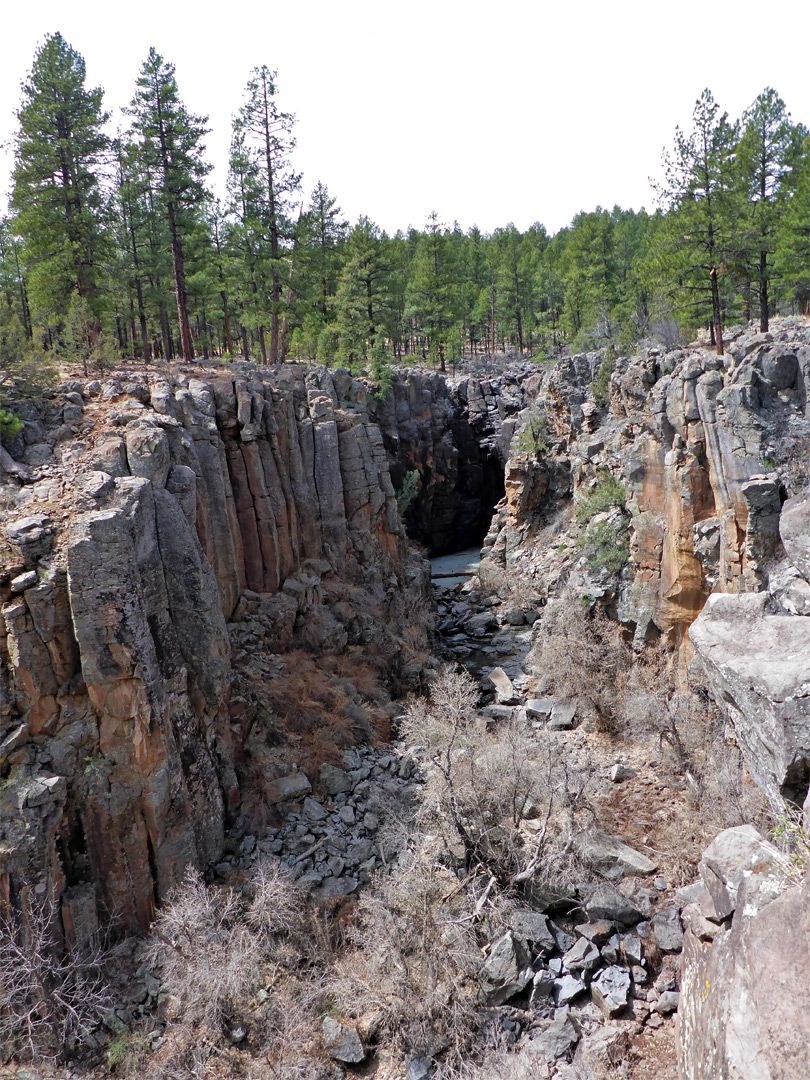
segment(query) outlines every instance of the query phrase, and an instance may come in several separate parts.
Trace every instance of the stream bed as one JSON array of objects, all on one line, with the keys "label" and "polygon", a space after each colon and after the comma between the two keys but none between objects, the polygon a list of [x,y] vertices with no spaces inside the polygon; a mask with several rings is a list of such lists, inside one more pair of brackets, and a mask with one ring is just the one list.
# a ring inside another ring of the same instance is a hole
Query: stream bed
[{"label": "stream bed", "polygon": [[498,597],[481,597],[476,573],[480,560],[480,551],[475,548],[431,559],[431,578],[434,598],[439,608],[438,627],[448,659],[463,664],[475,677],[484,677],[495,667],[502,667],[517,688],[525,686],[526,678],[522,665],[530,649],[532,636],[531,626],[540,615],[535,609],[521,610],[499,602]]}]

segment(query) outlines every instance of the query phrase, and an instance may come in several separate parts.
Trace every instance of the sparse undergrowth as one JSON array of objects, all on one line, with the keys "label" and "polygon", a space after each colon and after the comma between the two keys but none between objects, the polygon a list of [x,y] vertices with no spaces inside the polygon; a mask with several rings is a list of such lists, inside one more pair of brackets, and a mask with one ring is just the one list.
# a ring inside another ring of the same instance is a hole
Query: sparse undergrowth
[{"label": "sparse undergrowth", "polygon": [[105,966],[109,959],[99,938],[66,950],[62,935],[58,903],[50,892],[39,895],[33,889],[21,901],[20,909],[8,909],[0,918],[0,1046],[6,1055],[16,1053],[25,1059],[54,1061],[63,1060],[79,1051],[108,1013],[113,1003],[105,975]]},{"label": "sparse undergrowth", "polygon": [[595,573],[604,570],[616,574],[623,570],[629,559],[629,539],[630,523],[626,508],[626,493],[623,483],[610,473],[603,472],[594,485],[580,496],[576,504],[575,517],[578,524],[585,527],[576,545],[584,556],[589,569]]}]

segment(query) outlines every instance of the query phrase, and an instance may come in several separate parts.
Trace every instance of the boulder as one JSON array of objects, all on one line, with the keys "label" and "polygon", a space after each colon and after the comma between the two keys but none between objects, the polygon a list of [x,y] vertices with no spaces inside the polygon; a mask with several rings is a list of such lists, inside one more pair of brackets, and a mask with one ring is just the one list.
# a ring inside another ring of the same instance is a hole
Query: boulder
[{"label": "boulder", "polygon": [[580,1030],[575,1020],[568,1011],[564,1010],[563,1014],[549,1023],[541,1033],[534,1036],[527,1045],[526,1050],[531,1059],[552,1062],[569,1056],[576,1046],[580,1038]]},{"label": "boulder", "polygon": [[552,708],[548,724],[550,730],[568,730],[573,728],[577,709],[577,701],[557,701]]},{"label": "boulder", "polygon": [[303,772],[297,772],[270,782],[265,789],[265,798],[268,803],[273,804],[291,801],[310,794],[312,789],[309,779]]},{"label": "boulder", "polygon": [[433,1065],[431,1058],[422,1055],[416,1055],[409,1060],[406,1071],[406,1080],[427,1080],[432,1071]]},{"label": "boulder", "polygon": [[548,696],[527,699],[525,706],[527,716],[531,719],[546,720],[550,716],[555,703],[553,698]]},{"label": "boulder", "polygon": [[575,931],[598,947],[604,946],[615,933],[615,925],[607,920],[598,920],[600,921],[579,924],[575,927]]},{"label": "boulder", "polygon": [[[761,876],[781,878],[780,869],[783,860],[777,849],[763,838],[753,826],[745,825],[725,830],[706,848],[699,864],[699,871],[713,905],[707,907],[705,901],[700,904],[703,914],[717,921],[727,918],[735,910],[739,887],[744,878],[754,875],[754,880],[768,887]],[[754,886],[752,880],[748,891]]]},{"label": "boulder", "polygon": [[606,1017],[611,1018],[617,1016],[626,1008],[630,992],[631,982],[630,974],[626,969],[616,966],[610,966],[600,971],[591,984],[591,992],[593,1001]]},{"label": "boulder", "polygon": [[358,1064],[365,1059],[366,1054],[356,1027],[343,1024],[331,1016],[326,1016],[323,1021],[322,1026],[324,1041],[324,1047],[328,1055],[335,1061],[348,1064]]},{"label": "boulder", "polygon": [[321,786],[328,795],[335,795],[352,792],[353,782],[348,772],[328,763],[323,763],[319,771],[319,778]]},{"label": "boulder", "polygon": [[603,919],[629,926],[636,924],[642,919],[642,914],[630,900],[610,885],[605,884],[598,887],[591,895],[584,906],[589,919],[594,921]]},{"label": "boulder", "polygon": [[586,990],[586,984],[582,978],[570,973],[567,973],[555,979],[554,996],[559,1008],[567,1005],[574,1000]]},{"label": "boulder", "polygon": [[774,803],[785,795],[800,802],[807,796],[810,756],[810,619],[798,616],[769,614],[767,593],[744,593],[737,595],[713,594],[688,632],[707,674],[713,695],[732,722],[737,740],[753,779]]},{"label": "boulder", "polygon": [[532,988],[530,998],[530,1005],[534,1006],[539,1002],[544,1002],[548,1000],[554,992],[555,982],[555,977],[550,971],[544,970],[540,970],[535,975],[532,981]]},{"label": "boulder", "polygon": [[702,941],[712,941],[720,931],[718,923],[704,916],[697,904],[688,904],[681,910],[681,918],[684,929],[690,931],[697,938]]},{"label": "boulder", "polygon": [[510,926],[515,935],[522,941],[526,942],[536,954],[545,955],[551,954],[556,949],[556,941],[549,927],[548,920],[546,916],[538,912],[527,909],[518,909],[512,912],[510,919]]},{"label": "boulder", "polygon": [[485,1003],[489,1005],[501,1005],[526,987],[533,977],[529,956],[523,944],[515,934],[509,931],[493,943],[489,954],[479,974],[479,981]]},{"label": "boulder", "polygon": [[313,822],[322,821],[329,817],[329,813],[321,803],[310,797],[304,799],[303,809],[303,813],[308,820]]},{"label": "boulder", "polygon": [[660,1015],[669,1015],[677,1010],[679,1005],[680,995],[678,991],[665,991],[660,996],[653,1006],[653,1010]]},{"label": "boulder", "polygon": [[487,679],[494,688],[497,703],[503,705],[514,705],[519,703],[520,697],[507,674],[501,667],[496,667],[488,674]]},{"label": "boulder", "polygon": [[600,955],[599,948],[585,937],[580,937],[572,947],[563,955],[563,968],[571,972],[585,972],[593,970],[600,962]]},{"label": "boulder", "polygon": [[657,864],[619,839],[596,828],[592,828],[575,835],[573,842],[575,849],[582,860],[595,869],[605,873],[615,872],[623,876],[630,875],[643,875],[653,873],[657,868]]},{"label": "boulder", "polygon": [[653,916],[651,922],[656,943],[663,952],[678,952],[683,946],[683,932],[678,907],[672,906],[656,912]]},{"label": "boulder", "polygon": [[636,770],[633,768],[620,763],[615,763],[610,770],[610,778],[612,783],[618,783],[636,776]]}]

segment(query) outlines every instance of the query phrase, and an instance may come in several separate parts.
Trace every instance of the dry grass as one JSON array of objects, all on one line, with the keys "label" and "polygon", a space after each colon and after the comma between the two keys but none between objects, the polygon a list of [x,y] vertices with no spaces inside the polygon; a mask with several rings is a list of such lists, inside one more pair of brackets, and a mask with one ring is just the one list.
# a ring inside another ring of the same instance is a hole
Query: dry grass
[{"label": "dry grass", "polygon": [[374,744],[390,738],[390,714],[382,706],[386,701],[386,695],[376,671],[366,658],[350,653],[316,658],[302,649],[285,655],[283,671],[264,685],[266,701],[280,721],[285,738],[295,745],[300,766],[314,779],[322,762],[338,763],[343,749],[359,742]]}]

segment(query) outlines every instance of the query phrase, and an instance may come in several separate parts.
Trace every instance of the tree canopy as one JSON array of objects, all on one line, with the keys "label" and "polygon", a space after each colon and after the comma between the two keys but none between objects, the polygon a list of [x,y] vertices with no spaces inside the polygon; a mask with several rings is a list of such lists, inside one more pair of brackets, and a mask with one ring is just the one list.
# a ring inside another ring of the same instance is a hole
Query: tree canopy
[{"label": "tree canopy", "polygon": [[265,65],[252,69],[233,122],[226,197],[221,204],[210,191],[204,141],[208,122],[184,107],[173,64],[151,48],[136,77],[125,128],[111,139],[101,88],[87,89],[83,59],[57,32],[38,49],[18,107],[11,213],[0,224],[0,388],[14,364],[72,355],[88,364],[111,362],[112,352],[144,361],[235,354],[273,365],[291,358],[346,364],[374,374],[408,356],[444,367],[462,355],[509,351],[541,358],[562,349],[625,348],[661,327],[708,328],[719,351],[728,322],[757,315],[764,330],[774,312],[807,311],[810,300],[810,138],[772,87],[764,90],[737,121],[729,118],[707,89],[696,102],[689,130],[677,129],[657,186],[659,205],[655,212],[600,207],[579,213],[553,237],[539,222],[522,232],[509,222],[489,235],[429,216],[423,225],[389,235],[365,216],[350,226],[325,182],[307,190],[295,165],[295,116],[279,106],[278,74]]}]

